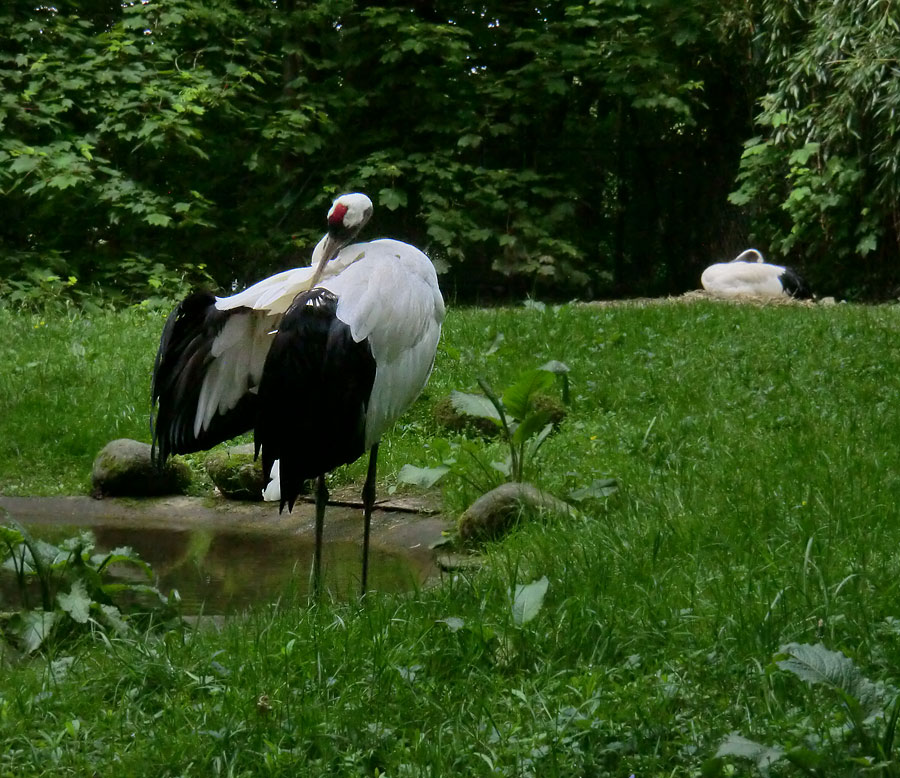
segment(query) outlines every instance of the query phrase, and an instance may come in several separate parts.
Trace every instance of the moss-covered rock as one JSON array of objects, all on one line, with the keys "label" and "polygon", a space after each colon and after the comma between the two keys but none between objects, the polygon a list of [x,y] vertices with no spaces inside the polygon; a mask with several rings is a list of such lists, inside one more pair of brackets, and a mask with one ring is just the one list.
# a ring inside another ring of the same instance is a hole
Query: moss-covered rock
[{"label": "moss-covered rock", "polygon": [[458,533],[461,540],[467,543],[473,543],[500,538],[514,528],[525,515],[545,512],[568,515],[577,513],[577,510],[562,500],[527,483],[506,483],[481,496],[463,513],[458,522]]},{"label": "moss-covered rock", "polygon": [[130,439],[116,439],[107,444],[95,458],[92,470],[92,494],[98,498],[109,496],[130,496],[137,497],[184,494],[190,485],[192,474],[187,464],[178,457],[170,458],[161,468],[151,460],[151,445]]},{"label": "moss-covered rock", "polygon": [[433,416],[438,425],[451,432],[460,433],[468,432],[477,434],[484,437],[493,437],[499,434],[499,427],[497,423],[487,418],[474,416],[460,412],[454,407],[450,396],[446,396],[435,403],[432,410]]},{"label": "moss-covered rock", "polygon": [[[446,396],[435,403],[432,413],[435,420],[440,426],[449,431],[459,433],[474,433],[484,437],[496,437],[500,431],[499,424],[491,419],[462,413],[454,407],[451,396]],[[549,417],[548,421],[557,427],[567,414],[566,406],[559,400],[551,395],[538,393],[531,398],[532,407],[535,412],[546,412]]]},{"label": "moss-covered rock", "polygon": [[206,458],[204,464],[211,479],[222,495],[229,499],[251,501],[261,501],[265,482],[260,459],[254,459],[253,444],[245,446],[238,446],[210,453]]},{"label": "moss-covered rock", "polygon": [[561,423],[567,414],[567,410],[564,404],[554,396],[545,394],[535,394],[532,398],[532,406],[536,412],[546,412],[549,417],[548,421],[556,427]]}]

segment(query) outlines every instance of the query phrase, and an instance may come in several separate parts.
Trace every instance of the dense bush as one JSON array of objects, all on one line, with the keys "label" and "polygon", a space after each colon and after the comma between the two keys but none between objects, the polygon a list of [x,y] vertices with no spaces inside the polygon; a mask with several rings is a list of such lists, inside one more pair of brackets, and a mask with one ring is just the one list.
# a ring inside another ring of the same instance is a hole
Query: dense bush
[{"label": "dense bush", "polygon": [[533,294],[556,296],[657,294],[694,288],[704,265],[734,255],[752,240],[768,254],[808,269],[819,292],[892,290],[897,272],[897,23],[889,2],[813,4],[760,0],[753,4],[704,0],[613,0],[601,3],[451,3],[434,0],[409,6],[344,0],[266,2],[262,0],[165,0],[123,5],[85,0],[49,6],[13,0],[0,15],[0,180],[6,217],[0,225],[0,278],[12,279],[0,295],[39,296],[47,276],[62,279],[70,296],[112,289],[117,300],[135,300],[210,277],[225,288],[304,261],[320,233],[329,199],[340,191],[365,190],[379,206],[372,233],[395,235],[423,247],[441,268],[449,295],[478,300]]},{"label": "dense bush", "polygon": [[[730,211],[725,201],[746,129],[753,95],[734,89],[746,64],[724,44],[720,4],[618,1],[594,5],[424,3],[409,7],[331,0],[302,5],[296,2],[165,0],[124,6],[84,2],[41,7],[19,0],[0,13],[6,35],[0,47],[0,177],[8,216],[0,227],[0,276],[24,278],[30,270],[74,280],[72,288],[123,286],[122,259],[175,272],[203,265],[220,285],[241,284],[308,256],[332,194],[351,189],[367,190],[379,207],[375,229],[423,246],[444,270],[446,289],[467,296],[552,291],[559,294],[666,291],[694,285],[702,262],[722,246]],[[154,289],[125,278],[125,296],[144,297]]]}]

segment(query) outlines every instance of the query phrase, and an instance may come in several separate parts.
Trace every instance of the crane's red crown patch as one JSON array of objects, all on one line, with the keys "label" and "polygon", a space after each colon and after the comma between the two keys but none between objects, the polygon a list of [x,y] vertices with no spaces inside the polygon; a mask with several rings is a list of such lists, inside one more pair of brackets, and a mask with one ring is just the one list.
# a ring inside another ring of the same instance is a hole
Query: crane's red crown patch
[{"label": "crane's red crown patch", "polygon": [[328,216],[328,222],[329,226],[335,226],[343,224],[343,220],[349,208],[344,203],[336,203],[333,207]]}]

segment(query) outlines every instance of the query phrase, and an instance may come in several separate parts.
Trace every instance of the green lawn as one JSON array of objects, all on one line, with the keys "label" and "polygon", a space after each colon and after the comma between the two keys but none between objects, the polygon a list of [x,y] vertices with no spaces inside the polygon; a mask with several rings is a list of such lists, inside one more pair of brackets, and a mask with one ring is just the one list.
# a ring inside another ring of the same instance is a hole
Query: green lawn
[{"label": "green lawn", "polygon": [[[121,775],[656,776],[702,775],[753,774],[755,761],[734,757],[708,762],[730,732],[793,751],[770,768],[770,775],[897,775],[890,722],[879,716],[851,728],[853,706],[825,685],[810,686],[772,663],[785,643],[820,643],[851,658],[873,685],[873,709],[890,711],[900,656],[900,307],[740,306],[702,301],[645,306],[450,309],[431,385],[382,445],[381,489],[391,488],[402,464],[435,465],[460,441],[435,426],[430,406],[453,389],[475,391],[479,375],[501,389],[523,372],[555,358],[569,365],[573,397],[568,417],[541,450],[532,480],[561,497],[597,478],[616,477],[621,488],[575,518],[533,521],[487,549],[482,571],[448,576],[439,586],[407,595],[372,595],[363,605],[326,602],[308,609],[286,595],[215,632],[84,639],[0,672],[0,775]],[[139,312],[43,319],[0,311],[0,494],[86,493],[91,460],[108,439],[124,436],[147,440],[148,383],[163,315]],[[524,626],[513,620],[509,590],[544,576],[550,581],[541,611]],[[452,478],[444,487],[445,506],[456,515],[477,494]],[[362,478],[364,462],[336,475],[344,481]],[[487,460],[502,449],[488,443]]]}]

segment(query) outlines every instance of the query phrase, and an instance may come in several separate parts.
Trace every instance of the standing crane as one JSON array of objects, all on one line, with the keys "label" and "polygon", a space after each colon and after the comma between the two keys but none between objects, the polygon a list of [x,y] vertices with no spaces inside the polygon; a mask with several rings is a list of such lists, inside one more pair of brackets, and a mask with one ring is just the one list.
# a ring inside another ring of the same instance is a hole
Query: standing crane
[{"label": "standing crane", "polygon": [[432,370],[445,309],[432,262],[412,245],[390,239],[351,243],[372,215],[373,205],[367,195],[356,193],[338,196],[327,214],[327,232],[313,251],[311,266],[283,271],[227,298],[204,292],[191,294],[170,314],[164,326],[154,367],[151,392],[155,415],[151,415],[154,451],[162,462],[171,454],[201,451],[253,428],[266,479],[273,478],[266,491],[291,511],[304,481],[314,478],[316,515],[313,587],[315,594],[320,590],[323,518],[329,495],[325,474],[370,452],[363,496],[364,520],[361,589],[367,591],[368,554],[379,442],[382,436],[422,391]]},{"label": "standing crane", "polygon": [[783,266],[766,263],[761,252],[753,248],[744,251],[731,261],[713,264],[704,270],[701,277],[701,284],[705,290],[717,295],[728,297],[752,296],[761,297],[794,297],[799,299],[812,297],[811,291],[803,278],[793,269]]}]

